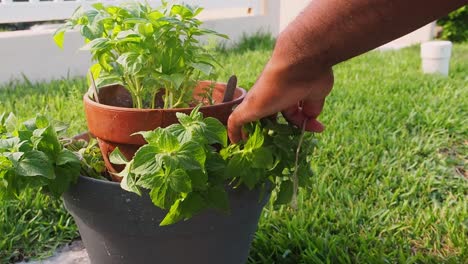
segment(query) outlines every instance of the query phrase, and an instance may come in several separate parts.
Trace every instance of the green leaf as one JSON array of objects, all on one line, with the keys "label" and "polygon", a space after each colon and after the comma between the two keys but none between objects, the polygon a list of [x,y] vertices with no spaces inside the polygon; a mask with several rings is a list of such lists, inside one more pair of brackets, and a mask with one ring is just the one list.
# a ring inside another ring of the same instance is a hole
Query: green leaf
[{"label": "green leaf", "polygon": [[3,152],[11,152],[16,150],[19,149],[20,143],[20,142],[19,138],[15,137],[12,138],[0,139],[0,153]]},{"label": "green leaf", "polygon": [[200,194],[193,192],[187,195],[183,200],[181,204],[181,207],[183,215],[185,219],[192,217],[195,214],[199,212],[203,209],[205,208],[206,204],[204,200]]},{"label": "green leaf", "polygon": [[117,146],[111,153],[109,156],[110,162],[114,164],[123,165],[127,164],[129,162]]},{"label": "green leaf", "polygon": [[62,149],[59,153],[57,157],[56,164],[58,166],[77,164],[78,164],[79,167],[80,161],[78,157],[78,156],[71,151],[67,149]]},{"label": "green leaf", "polygon": [[41,118],[36,118],[36,123],[37,127],[42,127],[47,125],[47,127],[37,129],[33,131],[33,136],[31,137],[31,141],[36,149],[45,153],[50,158],[48,159],[54,160],[63,148],[59,140],[54,128],[48,125],[48,123],[50,122],[46,122]]},{"label": "green leaf", "polygon": [[211,188],[210,188],[207,193],[207,201],[209,201],[209,206],[227,213],[228,211],[229,213],[229,202],[228,195],[225,190],[222,186],[216,186]]},{"label": "green leaf", "polygon": [[154,30],[153,25],[150,23],[141,23],[137,25],[138,29],[138,32],[144,36],[151,36],[153,34]]},{"label": "green leaf", "polygon": [[166,152],[172,152],[178,150],[180,145],[178,140],[176,136],[172,135],[171,133],[166,130],[162,129],[160,129],[160,133],[158,141],[158,147],[160,147],[161,151]]},{"label": "green leaf", "polygon": [[197,121],[202,121],[203,119],[203,115],[200,111],[200,109],[202,106],[202,104],[199,104],[195,107],[194,107],[190,114],[190,118],[191,116],[192,120]]},{"label": "green leaf", "polygon": [[279,191],[277,194],[276,200],[275,201],[275,205],[278,205],[287,204],[292,201],[291,200],[293,195],[293,182],[289,180],[285,181],[282,181],[279,187]]},{"label": "green leaf", "polygon": [[196,63],[190,63],[189,65],[195,69],[203,73],[208,76],[212,74],[213,70],[213,66],[209,64],[200,62]]},{"label": "green leaf", "polygon": [[[13,165],[12,161],[10,161],[7,157],[0,155],[0,172],[9,171],[7,170],[13,169]],[[1,174],[0,177],[1,179]]]},{"label": "green leaf", "polygon": [[[121,76],[116,75],[119,73],[112,73],[112,70],[113,72],[116,65],[115,66],[114,60],[109,54],[104,51],[99,50],[94,52],[95,53],[94,58],[97,58],[98,62],[98,63],[101,67],[101,72],[99,72],[98,78],[94,78],[96,79],[96,86],[101,88],[102,84],[99,83],[102,82],[105,78],[109,79],[110,78],[116,78],[120,81],[122,79]],[[93,72],[96,69],[92,69]],[[110,64],[112,63],[113,65]]]},{"label": "green leaf", "polygon": [[17,164],[15,164],[15,171],[18,175],[30,177],[31,176],[39,176],[44,177],[50,179],[54,179],[55,175],[53,167],[47,156],[42,152],[36,150],[32,150],[23,154],[23,155]]},{"label": "green leaf", "polygon": [[108,47],[108,45],[109,39],[105,38],[97,38],[87,43],[87,44],[80,48],[80,50],[90,50],[103,49],[107,47]]},{"label": "green leaf", "polygon": [[95,37],[92,30],[87,26],[85,25],[86,26],[82,26],[80,31],[81,33],[86,39],[91,40],[95,38]]},{"label": "green leaf", "polygon": [[16,130],[18,121],[17,120],[16,116],[12,113],[11,112],[5,120],[4,125],[7,131],[8,132],[12,133]]},{"label": "green leaf", "polygon": [[252,166],[255,168],[270,169],[273,165],[273,156],[272,151],[264,147],[261,147],[252,152]]},{"label": "green leaf", "polygon": [[210,181],[216,183],[220,183],[224,181],[226,173],[225,172],[227,164],[227,162],[223,159],[219,153],[213,152],[209,152],[207,156],[206,163],[205,162],[206,169],[211,178]]},{"label": "green leaf", "polygon": [[203,169],[205,164],[206,156],[203,146],[195,142],[188,142],[181,146],[180,150],[177,155],[177,157],[180,163],[186,170]]},{"label": "green leaf", "polygon": [[159,170],[155,173],[151,174],[145,174],[139,175],[139,177],[137,181],[137,185],[144,188],[151,190],[156,185],[156,181],[160,180],[157,178],[165,177],[165,173],[163,170]]},{"label": "green leaf", "polygon": [[177,200],[170,208],[169,212],[167,213],[165,217],[160,224],[160,226],[165,226],[173,224],[183,219],[184,218],[180,208],[181,200]]},{"label": "green leaf", "polygon": [[205,172],[200,169],[201,170],[194,170],[188,171],[188,173],[190,177],[192,188],[192,189],[205,190],[207,186],[208,176]]},{"label": "green leaf", "polygon": [[180,124],[185,127],[186,126],[190,126],[193,122],[194,121],[192,117],[191,116],[181,112],[176,112],[176,116]]},{"label": "green leaf", "polygon": [[262,173],[266,173],[262,170],[249,168],[248,169],[244,169],[240,175],[240,179],[241,178],[243,183],[251,190],[252,190],[259,181],[262,176]]},{"label": "green leaf", "polygon": [[139,175],[149,175],[157,173],[162,167],[162,160],[156,159],[156,155],[159,153],[159,149],[152,145],[145,145],[138,150],[135,154],[133,161],[134,161],[132,170],[132,173]]},{"label": "green leaf", "polygon": [[173,5],[171,10],[171,14],[179,15],[183,18],[189,18],[193,17],[194,13],[193,15],[192,9],[191,11],[187,6],[183,5]]},{"label": "green leaf", "polygon": [[[95,82],[96,82],[97,79],[99,79],[101,72],[102,68],[101,64],[97,63],[94,63],[90,68],[90,73]],[[93,83],[89,75],[87,75],[88,86],[90,86],[90,90]],[[96,88],[98,88],[97,86]]]},{"label": "green leaf", "polygon": [[[76,183],[80,173],[81,165],[75,154],[65,149],[62,153],[61,161],[60,165],[56,166],[54,171],[56,176],[54,179],[48,181],[47,185],[44,188],[52,195],[57,198],[61,196],[65,192],[68,190],[72,183]],[[72,155],[76,158],[72,158],[71,154]]]},{"label": "green leaf", "polygon": [[127,191],[137,193],[135,194],[141,195],[141,192],[137,184],[138,179],[137,178],[135,174],[131,173],[130,169],[132,165],[133,161],[131,161],[125,166],[124,170],[119,173],[116,173],[116,175],[122,177],[122,180],[120,184],[121,188]]},{"label": "green leaf", "polygon": [[153,188],[150,192],[150,196],[153,203],[157,206],[162,209],[169,209],[179,197],[179,194],[172,189],[169,185],[166,179],[166,177],[162,176],[164,177],[155,177],[153,180]]},{"label": "green leaf", "polygon": [[115,75],[107,75],[103,76],[101,75],[98,79],[94,80],[96,81],[96,86],[98,87],[102,87],[107,85],[118,84],[123,84],[122,81],[122,80],[119,76]]},{"label": "green leaf", "polygon": [[191,180],[187,173],[184,171],[180,169],[176,169],[176,170],[170,172],[167,176],[169,178],[169,182],[171,187],[174,191],[179,192],[187,193],[191,191],[192,189]]},{"label": "green leaf", "polygon": [[[180,124],[172,124],[172,125],[166,128],[169,132],[177,137],[180,144],[184,144],[192,140],[192,133],[182,125]],[[176,114],[180,114],[182,113],[178,113]]]},{"label": "green leaf", "polygon": [[206,205],[202,197],[197,193],[190,193],[184,199],[180,199],[176,201],[170,209],[166,216],[160,224],[160,226],[164,226],[173,224],[181,220],[191,218],[195,214],[196,214],[206,207]]},{"label": "green leaf", "polygon": [[63,45],[64,41],[65,30],[61,29],[60,29],[54,33],[53,38],[54,41],[59,48],[63,49]]},{"label": "green leaf", "polygon": [[45,128],[49,127],[50,124],[49,121],[46,116],[42,115],[37,115],[35,120],[36,126],[39,129]]},{"label": "green leaf", "polygon": [[255,126],[255,130],[253,134],[251,135],[249,135],[249,137],[245,145],[244,149],[248,151],[251,151],[255,149],[259,148],[263,145],[264,139],[263,130],[262,132],[262,127],[261,127],[258,122]]},{"label": "green leaf", "polygon": [[234,178],[239,177],[242,173],[243,170],[248,169],[248,164],[244,158],[240,155],[235,155],[228,161],[227,165],[225,173],[226,173],[226,179]]},{"label": "green leaf", "polygon": [[[121,31],[117,34],[116,39],[123,39],[131,37],[139,37],[138,33],[136,31],[132,30],[124,30],[126,31]],[[129,52],[131,54],[135,52]],[[122,55],[126,54],[128,53],[125,53]],[[137,54],[136,52],[135,54]]]},{"label": "green leaf", "polygon": [[201,13],[204,9],[199,7],[196,7],[198,8],[194,8],[196,9],[191,11],[193,11],[193,15],[194,17]]},{"label": "green leaf", "polygon": [[218,143],[225,147],[227,146],[227,131],[223,124],[217,119],[210,117],[204,119],[204,121],[206,125],[206,129],[205,133],[206,137],[208,140],[209,144],[213,144]]},{"label": "green leaf", "polygon": [[105,8],[103,4],[101,3],[94,3],[93,5],[92,3],[92,7],[97,10],[105,10]]},{"label": "green leaf", "polygon": [[144,131],[138,132],[132,135],[141,135],[145,139],[147,143],[153,145],[157,145],[159,140],[161,131],[160,129],[157,129],[153,131]]},{"label": "green leaf", "polygon": [[167,75],[162,75],[161,78],[171,83],[172,85],[172,87],[168,87],[166,88],[173,89],[179,89],[181,85],[184,81],[186,77],[185,75],[177,73],[173,73],[175,74]]}]

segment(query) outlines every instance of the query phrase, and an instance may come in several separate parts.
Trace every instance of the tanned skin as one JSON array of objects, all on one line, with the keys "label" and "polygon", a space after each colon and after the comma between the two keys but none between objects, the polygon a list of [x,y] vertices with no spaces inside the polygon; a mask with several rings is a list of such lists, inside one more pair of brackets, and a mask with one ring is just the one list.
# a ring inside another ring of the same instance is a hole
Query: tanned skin
[{"label": "tanned skin", "polygon": [[361,54],[408,33],[464,5],[468,4],[468,0],[313,0],[304,10],[279,36],[272,56],[259,78],[247,95],[243,103],[238,106],[228,120],[228,131],[231,142],[237,142],[245,137],[241,129],[245,124],[282,111],[289,122],[299,126],[306,122],[306,131],[322,132],[324,127],[317,119],[323,108],[326,96],[330,93],[333,86],[333,76],[332,67],[341,62]]}]

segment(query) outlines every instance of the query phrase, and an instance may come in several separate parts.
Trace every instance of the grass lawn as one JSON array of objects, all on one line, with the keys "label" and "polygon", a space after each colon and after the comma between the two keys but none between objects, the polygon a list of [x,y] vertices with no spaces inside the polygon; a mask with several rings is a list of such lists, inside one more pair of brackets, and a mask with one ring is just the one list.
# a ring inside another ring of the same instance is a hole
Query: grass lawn
[{"label": "grass lawn", "polygon": [[[465,263],[468,258],[468,182],[466,159],[468,152],[468,43],[455,45],[449,79],[420,74],[419,48],[415,47],[394,52],[372,52],[337,66],[335,70],[336,83],[320,119],[327,125],[326,131],[317,136],[320,144],[313,157],[316,174],[313,179],[314,184],[299,197],[299,210],[295,211],[288,208],[273,212],[269,206],[264,211],[250,255],[250,263]],[[0,201],[0,262],[4,263],[21,257],[32,258],[46,257],[59,245],[78,237],[76,226],[59,201],[52,200],[35,191],[23,195],[19,201]],[[0,89],[0,111],[14,111],[18,116],[28,118],[43,110],[58,120],[70,122],[70,135],[86,129],[81,98],[86,88],[84,79],[76,79],[34,84],[26,82],[15,83]],[[219,79],[224,80],[233,73],[237,74],[241,86],[248,88],[254,83],[271,52],[271,42],[260,39],[250,39],[234,50],[219,53],[226,72]]]}]

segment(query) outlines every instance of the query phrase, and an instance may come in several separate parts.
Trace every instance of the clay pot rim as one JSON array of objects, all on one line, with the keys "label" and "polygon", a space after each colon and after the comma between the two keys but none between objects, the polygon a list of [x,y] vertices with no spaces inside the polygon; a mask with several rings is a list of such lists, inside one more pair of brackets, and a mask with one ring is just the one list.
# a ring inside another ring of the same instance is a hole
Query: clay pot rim
[{"label": "clay pot rim", "polygon": [[[83,101],[87,104],[93,105],[94,107],[105,108],[111,110],[118,111],[133,112],[137,113],[152,112],[157,112],[159,111],[170,112],[191,111],[195,107],[173,108],[153,108],[155,109],[147,108],[142,109],[138,108],[132,108],[112,106],[96,102],[92,100],[89,96],[88,92],[86,92],[83,97]],[[202,109],[208,109],[217,107],[225,105],[227,106],[233,104],[240,104],[248,92],[244,88],[236,87],[236,90],[240,91],[241,95],[236,99],[231,101],[218,103],[213,105],[205,105],[200,108]],[[215,84],[222,85],[226,86],[228,84],[221,82],[214,82]],[[210,82],[212,81],[200,81],[200,83]],[[108,85],[109,87],[113,85]]]}]

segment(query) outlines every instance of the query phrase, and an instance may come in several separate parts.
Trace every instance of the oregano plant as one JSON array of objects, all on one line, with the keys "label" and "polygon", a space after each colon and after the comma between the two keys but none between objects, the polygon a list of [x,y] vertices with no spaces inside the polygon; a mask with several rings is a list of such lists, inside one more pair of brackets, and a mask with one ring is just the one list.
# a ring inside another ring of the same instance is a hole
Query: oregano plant
[{"label": "oregano plant", "polygon": [[[214,80],[216,75],[215,67],[219,65],[211,54],[200,41],[200,37],[216,36],[226,38],[226,36],[207,29],[201,28],[202,22],[195,17],[204,9],[183,4],[169,4],[163,0],[161,7],[155,8],[146,3],[130,3],[117,6],[112,5],[106,6],[100,3],[93,4],[90,10],[78,9],[66,23],[55,32],[54,39],[58,47],[63,47],[64,35],[67,30],[78,29],[85,40],[86,44],[82,49],[90,51],[93,59],[96,63],[90,69],[92,77],[96,79],[96,85],[100,87],[111,84],[121,84],[129,91],[135,108],[169,108],[188,107],[192,102],[192,93],[194,88],[201,79]],[[157,106],[157,96],[162,96],[163,104]]]},{"label": "oregano plant", "polygon": [[[216,119],[209,117],[205,119],[196,107],[190,114],[176,113],[180,123],[166,127],[140,133],[148,143],[138,150],[132,160],[128,161],[117,148],[110,156],[112,163],[125,165],[125,169],[117,175],[123,177],[121,188],[141,195],[143,189],[147,189],[154,204],[160,208],[169,210],[161,225],[168,225],[189,218],[207,208],[214,208],[228,213],[229,205],[226,188],[237,188],[243,185],[250,189],[259,188],[274,188],[275,205],[288,204],[294,195],[294,174],[298,177],[297,186],[306,186],[311,173],[310,162],[306,156],[316,142],[308,141],[302,148],[297,148],[303,136],[303,131],[287,124],[281,124],[274,120],[267,119],[251,124],[246,128],[249,134],[248,139],[243,143],[227,145],[227,131],[223,124]],[[299,149],[298,158],[293,154]]]},{"label": "oregano plant", "polygon": [[67,190],[71,184],[75,183],[81,171],[81,166],[79,157],[73,152],[63,147],[63,141],[59,138],[58,134],[67,128],[61,124],[53,124],[45,115],[37,115],[37,117],[18,125],[18,122],[14,114],[0,114],[0,199],[4,199],[16,197],[23,191],[28,188],[40,188],[47,193],[57,197]]}]

